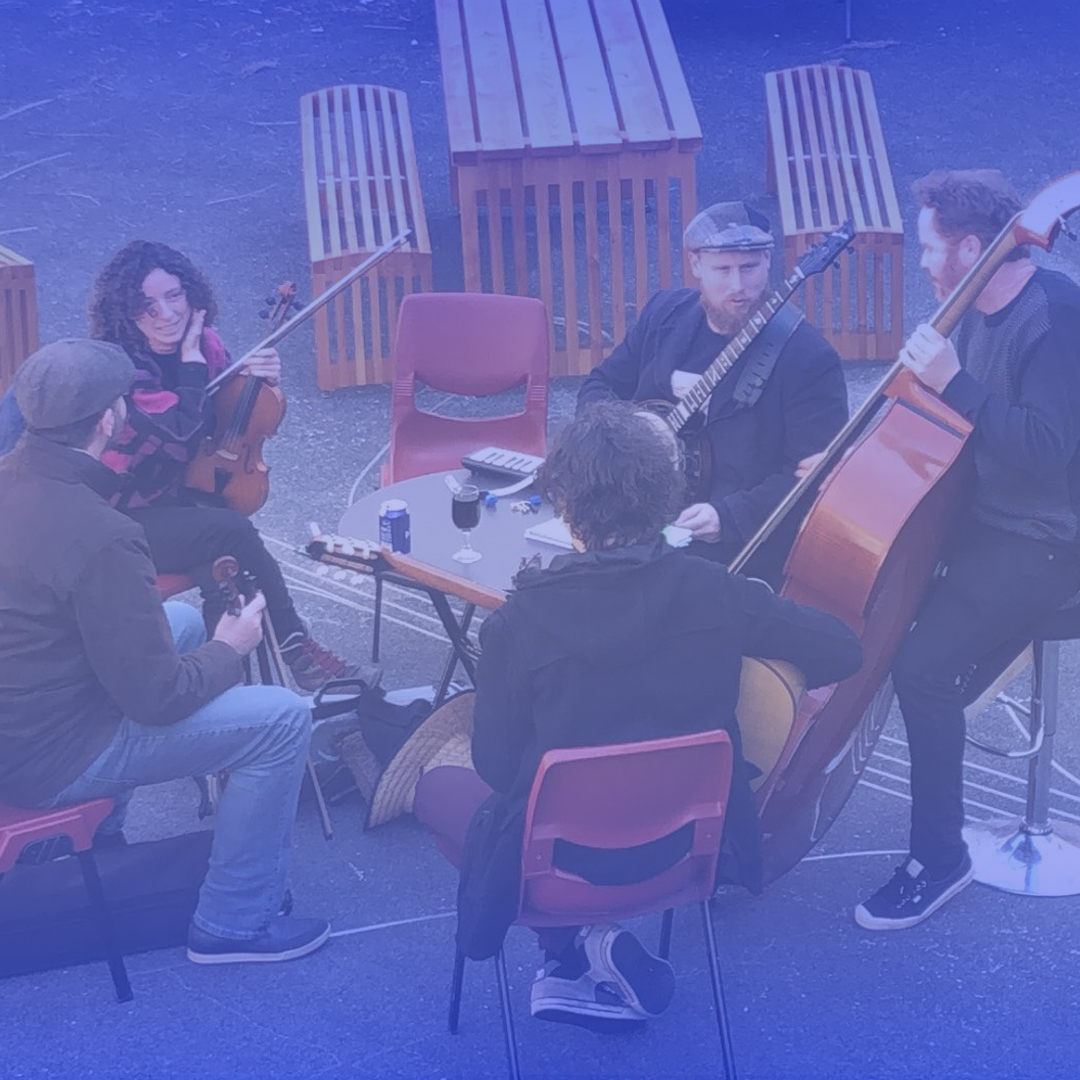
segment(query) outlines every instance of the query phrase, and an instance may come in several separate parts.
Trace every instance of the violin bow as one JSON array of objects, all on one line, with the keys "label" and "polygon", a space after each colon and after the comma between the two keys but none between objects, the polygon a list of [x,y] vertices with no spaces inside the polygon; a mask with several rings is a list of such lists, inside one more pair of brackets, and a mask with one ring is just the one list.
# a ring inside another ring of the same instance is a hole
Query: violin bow
[{"label": "violin bow", "polygon": [[234,375],[260,350],[272,347],[319,310],[323,306],[347,288],[357,279],[372,269],[411,238],[411,230],[405,230],[384,244],[365,260],[317,297],[313,299],[297,313],[279,326],[237,360],[208,382],[206,390],[211,395],[226,381]]}]

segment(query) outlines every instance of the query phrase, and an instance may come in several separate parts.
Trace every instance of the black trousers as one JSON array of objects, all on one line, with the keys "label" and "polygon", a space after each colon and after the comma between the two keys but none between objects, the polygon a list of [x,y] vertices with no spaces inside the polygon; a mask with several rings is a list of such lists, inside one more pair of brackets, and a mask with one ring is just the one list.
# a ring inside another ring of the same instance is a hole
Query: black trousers
[{"label": "black trousers", "polygon": [[279,641],[304,628],[290,597],[279,566],[264,545],[256,529],[247,517],[233,509],[190,505],[136,508],[127,512],[145,531],[155,566],[159,572],[188,574],[195,579],[203,594],[206,625],[212,629],[224,608],[210,570],[213,561],[224,555],[234,555],[241,569],[251,573],[266,599],[268,613]]},{"label": "black trousers", "polygon": [[966,686],[978,667],[981,678],[991,656],[998,673],[1031,637],[1032,629],[1040,619],[1063,605],[1080,589],[1080,558],[1059,546],[1014,535],[970,522],[963,527],[947,555],[945,573],[936,580],[893,664],[893,679],[906,726],[911,764],[911,853],[934,876],[946,874],[956,867],[967,851],[962,837],[963,809],[964,703],[971,699]]}]

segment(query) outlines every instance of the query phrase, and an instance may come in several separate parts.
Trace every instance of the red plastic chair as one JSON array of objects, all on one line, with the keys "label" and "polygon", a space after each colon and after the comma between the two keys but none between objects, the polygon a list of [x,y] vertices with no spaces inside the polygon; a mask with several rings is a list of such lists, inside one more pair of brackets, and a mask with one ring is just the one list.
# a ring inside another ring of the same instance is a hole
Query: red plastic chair
[{"label": "red plastic chair", "polygon": [[132,1000],[133,994],[92,850],[93,837],[98,827],[114,808],[113,799],[102,798],[48,810],[22,809],[0,804],[0,880],[15,865],[19,855],[29,845],[63,835],[69,837],[80,865],[93,913],[99,925],[106,950],[107,959],[118,1000],[124,1002]]},{"label": "red plastic chair", "polygon": [[169,573],[157,575],[156,583],[162,602],[174,596],[196,587],[197,583],[191,576],[185,574]]},{"label": "red plastic chair", "polygon": [[[708,901],[713,896],[722,831],[733,766],[733,749],[726,731],[709,732],[612,746],[551,750],[544,755],[533,784],[524,827],[521,894],[517,924],[537,928],[604,923],[664,911],[659,952],[665,958],[669,954],[673,908],[694,902],[700,905],[725,1073],[729,1080],[735,1080],[735,1065],[714,933]],[[556,840],[592,848],[632,848],[664,837],[692,823],[691,849],[678,862],[649,879],[629,885],[597,885],[559,868],[555,861]],[[495,961],[510,1074],[516,1080],[520,1075],[503,950],[498,951]],[[458,951],[453,976],[449,1020],[451,1033],[457,1032],[465,957]]]},{"label": "red plastic chair", "polygon": [[[547,314],[542,301],[527,297],[466,293],[425,293],[406,296],[401,303],[394,354],[389,460],[382,473],[383,485],[436,471],[459,467],[461,456],[491,444],[540,456],[545,455],[550,351]],[[478,418],[443,417],[417,408],[414,398],[417,380],[442,393],[481,397],[501,393],[525,383],[524,410],[510,415]]]}]

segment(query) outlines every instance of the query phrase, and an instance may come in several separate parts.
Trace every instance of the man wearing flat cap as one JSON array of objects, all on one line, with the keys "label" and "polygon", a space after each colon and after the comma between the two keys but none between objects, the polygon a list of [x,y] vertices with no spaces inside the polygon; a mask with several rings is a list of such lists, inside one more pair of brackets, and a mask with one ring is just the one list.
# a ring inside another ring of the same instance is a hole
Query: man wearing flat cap
[{"label": "man wearing flat cap", "polygon": [[109,505],[119,479],[100,459],[125,426],[126,401],[137,371],[122,347],[100,340],[68,339],[47,345],[27,359],[15,378],[15,399],[28,428],[15,450],[0,460],[0,727],[0,802],[29,808],[48,808],[100,797],[114,798],[117,808],[104,827],[118,828],[132,790],[139,786],[227,769],[231,775],[218,809],[211,862],[189,933],[189,958],[202,963],[291,959],[324,943],[330,930],[324,920],[280,916],[293,820],[310,738],[311,712],[303,700],[283,687],[242,685],[243,659],[260,642],[263,601],[260,595],[236,615],[224,615],[209,642],[197,609],[181,603],[161,604],[155,585],[155,572],[142,526]]},{"label": "man wearing flat cap", "polygon": [[[738,553],[792,486],[799,460],[824,448],[847,419],[847,393],[839,356],[794,307],[785,304],[719,382],[698,419],[700,447],[709,457],[707,488],[682,513],[677,522],[693,533],[692,552],[727,563]],[[768,293],[773,238],[766,218],[741,202],[717,203],[698,213],[684,232],[684,245],[698,288],[663,290],[652,297],[624,341],[584,380],[577,405],[605,399],[676,402],[746,325]],[[752,565],[758,575],[775,578],[794,533],[790,524]]]}]

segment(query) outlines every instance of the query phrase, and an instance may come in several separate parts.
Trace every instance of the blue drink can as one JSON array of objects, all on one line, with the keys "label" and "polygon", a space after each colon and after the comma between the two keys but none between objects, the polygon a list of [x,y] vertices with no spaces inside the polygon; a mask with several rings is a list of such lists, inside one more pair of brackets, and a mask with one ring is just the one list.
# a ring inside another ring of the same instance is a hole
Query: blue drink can
[{"label": "blue drink can", "polygon": [[398,499],[384,501],[380,506],[379,529],[380,543],[395,552],[408,554],[411,549],[410,519],[406,501]]}]

